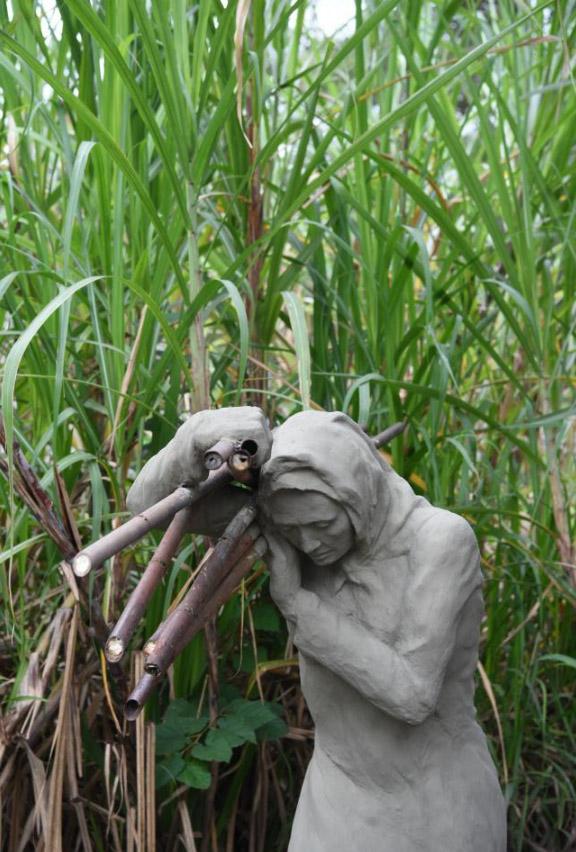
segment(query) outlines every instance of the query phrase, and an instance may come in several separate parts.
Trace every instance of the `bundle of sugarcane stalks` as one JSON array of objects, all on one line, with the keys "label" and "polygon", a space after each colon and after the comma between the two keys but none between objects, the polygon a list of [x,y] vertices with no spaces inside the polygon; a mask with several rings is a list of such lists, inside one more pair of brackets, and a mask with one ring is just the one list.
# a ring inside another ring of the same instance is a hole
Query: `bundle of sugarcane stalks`
[{"label": "bundle of sugarcane stalks", "polygon": [[[254,465],[258,447],[253,439],[240,442],[222,438],[204,454],[204,464],[209,473],[206,480],[193,490],[183,485],[166,497],[78,553],[71,563],[76,576],[83,577],[110,557],[142,538],[152,529],[171,519],[167,529],[119,619],[114,626],[106,643],[105,652],[108,662],[114,664],[120,662],[153,594],[165,575],[184,536],[190,527],[192,506],[231,480],[235,480],[249,487],[257,484],[258,472]],[[188,592],[144,645],[146,659],[143,675],[126,701],[124,711],[127,720],[134,721],[161,677],[191,640],[209,621],[229,598],[245,576],[266,551],[266,545],[256,525],[256,498],[252,497],[230,522],[219,540],[208,551]]]}]

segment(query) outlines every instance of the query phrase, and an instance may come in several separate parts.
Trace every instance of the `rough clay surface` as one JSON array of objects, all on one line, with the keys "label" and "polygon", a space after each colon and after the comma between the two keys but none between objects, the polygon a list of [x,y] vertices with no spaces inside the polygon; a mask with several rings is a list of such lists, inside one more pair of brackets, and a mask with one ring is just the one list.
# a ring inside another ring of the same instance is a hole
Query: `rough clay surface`
[{"label": "rough clay surface", "polygon": [[[270,550],[271,593],[286,618],[299,653],[302,688],[316,725],[315,747],[300,796],[288,852],[506,852],[505,805],[483,733],[475,719],[473,698],[480,623],[483,611],[479,557],[475,537],[467,521],[449,512],[434,508],[390,468],[356,424],[341,413],[307,412],[295,415],[274,431],[270,458],[263,468],[260,485],[262,518]],[[143,469],[132,490],[130,508],[136,512],[158,499],[157,479],[176,462],[176,439]],[[251,426],[266,434],[265,422],[256,409],[229,409],[211,413],[242,425],[245,412],[250,412]],[[167,491],[180,484],[171,479]]]}]

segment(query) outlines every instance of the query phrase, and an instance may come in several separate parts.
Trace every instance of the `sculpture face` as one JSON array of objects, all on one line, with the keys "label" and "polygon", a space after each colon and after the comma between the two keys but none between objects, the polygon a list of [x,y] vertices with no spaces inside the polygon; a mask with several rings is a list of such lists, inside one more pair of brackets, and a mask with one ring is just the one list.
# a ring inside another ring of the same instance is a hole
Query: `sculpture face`
[{"label": "sculpture face", "polygon": [[276,528],[293,546],[311,558],[313,562],[319,565],[329,565],[338,561],[350,551],[354,544],[354,534],[352,525],[346,512],[342,506],[326,495],[317,491],[304,492],[286,489],[277,491],[272,498],[271,514]]}]

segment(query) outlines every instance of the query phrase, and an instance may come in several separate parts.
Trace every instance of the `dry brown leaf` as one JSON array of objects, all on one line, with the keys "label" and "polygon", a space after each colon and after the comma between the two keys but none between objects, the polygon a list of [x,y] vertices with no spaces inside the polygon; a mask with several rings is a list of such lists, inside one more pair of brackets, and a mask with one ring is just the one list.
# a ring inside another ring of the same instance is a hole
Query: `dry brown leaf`
[{"label": "dry brown leaf", "polygon": [[493,689],[489,678],[481,662],[478,660],[477,667],[485,691],[487,695],[493,710],[496,722],[502,757],[502,763],[504,783],[508,784],[509,777],[507,763],[502,725]]},{"label": "dry brown leaf", "polygon": [[64,525],[69,536],[77,551],[82,550],[82,543],[73,512],[70,498],[64,481],[55,463],[53,467],[55,481]]},{"label": "dry brown leaf", "polygon": [[[28,463],[17,441],[13,440],[13,484],[15,490],[44,530],[54,541],[65,558],[72,558],[76,551],[74,543],[61,519],[56,512],[49,496],[41,484],[34,470]],[[10,481],[7,461],[6,457],[0,457],[0,472]],[[3,421],[0,414],[0,448],[6,449],[6,439]]]},{"label": "dry brown leaf", "polygon": [[182,826],[183,835],[181,838],[185,846],[186,852],[197,852],[192,824],[188,808],[184,799],[181,799],[178,804],[178,809]]},{"label": "dry brown leaf", "polygon": [[38,833],[42,836],[47,836],[48,832],[47,801],[46,771],[44,764],[34,753],[25,740],[23,746],[26,752],[29,762],[33,786],[35,804],[33,812],[34,819],[37,825]]},{"label": "dry brown leaf", "polygon": [[62,852],[62,830],[63,788],[67,759],[67,748],[66,737],[73,737],[74,733],[69,710],[72,699],[72,685],[79,619],[78,605],[74,609],[66,649],[66,654],[60,704],[56,729],[52,742],[53,761],[49,780],[48,809],[48,825],[45,840],[47,849],[51,852]]},{"label": "dry brown leaf", "polygon": [[66,761],[69,795],[76,813],[80,835],[85,852],[93,852],[83,803],[79,796],[77,772],[78,772],[78,758],[81,745],[78,740],[79,736],[79,721],[78,704],[74,696],[74,691],[72,688],[68,711],[70,723],[70,733],[66,738]]},{"label": "dry brown leaf", "polygon": [[146,724],[146,848],[147,852],[155,852],[156,848],[156,791],[155,768],[155,726],[152,722]]},{"label": "dry brown leaf", "polygon": [[10,726],[10,731],[15,732],[14,724],[16,717],[20,719],[31,710],[31,714],[28,718],[26,725],[35,716],[44,696],[43,680],[40,668],[40,653],[36,651],[30,654],[28,664],[20,685],[16,712]]},{"label": "dry brown leaf", "polygon": [[[135,722],[136,738],[136,769],[137,791],[136,816],[136,842],[139,850],[145,850],[146,834],[146,757],[145,750],[146,740],[144,714],[140,713]],[[144,652],[134,652],[133,657],[133,680],[134,684],[138,683],[144,673]]]}]

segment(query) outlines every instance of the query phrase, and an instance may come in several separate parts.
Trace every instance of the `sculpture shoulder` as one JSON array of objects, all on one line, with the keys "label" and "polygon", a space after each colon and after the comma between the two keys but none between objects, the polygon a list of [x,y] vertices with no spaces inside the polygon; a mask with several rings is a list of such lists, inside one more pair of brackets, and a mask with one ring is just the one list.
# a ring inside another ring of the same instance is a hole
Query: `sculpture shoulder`
[{"label": "sculpture shoulder", "polygon": [[438,572],[453,576],[458,567],[481,580],[477,539],[471,526],[464,518],[447,510],[432,507],[422,512],[422,519],[415,519],[413,531],[414,536],[411,548],[411,556],[415,563],[433,566]]}]

